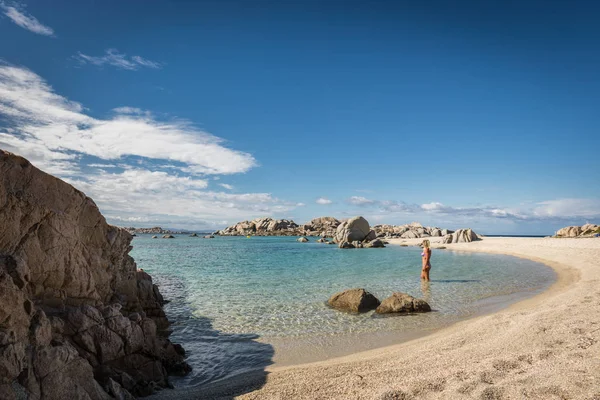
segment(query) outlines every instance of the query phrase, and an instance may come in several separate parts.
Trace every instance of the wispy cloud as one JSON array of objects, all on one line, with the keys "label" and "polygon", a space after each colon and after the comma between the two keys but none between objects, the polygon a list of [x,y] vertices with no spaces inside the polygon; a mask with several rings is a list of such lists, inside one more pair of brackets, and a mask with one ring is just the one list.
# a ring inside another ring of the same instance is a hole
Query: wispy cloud
[{"label": "wispy cloud", "polygon": [[198,129],[189,121],[175,120],[163,121],[155,119],[152,114],[133,107],[119,107],[109,118],[101,119],[89,116],[82,105],[55,93],[42,78],[28,69],[0,64],[0,147],[26,157],[35,165],[45,171],[63,178],[93,198],[110,221],[145,221],[149,224],[167,221],[196,226],[222,222],[226,215],[229,222],[258,216],[286,214],[302,204],[279,199],[268,193],[246,193],[236,194],[207,190],[208,180],[212,177],[246,172],[258,164],[252,155],[226,147],[224,140]]},{"label": "wispy cloud", "polygon": [[223,183],[221,183],[218,185],[228,190],[232,190],[235,188],[232,185]]},{"label": "wispy cloud", "polygon": [[353,205],[362,206],[366,206],[376,204],[376,201],[368,199],[364,197],[360,196],[352,196],[346,201],[350,204]]},{"label": "wispy cloud", "polygon": [[387,215],[402,214],[408,216],[436,216],[464,218],[480,218],[517,221],[566,221],[580,219],[589,219],[594,220],[600,218],[600,199],[558,199],[534,203],[529,205],[516,208],[511,208],[495,206],[465,207],[448,206],[440,202],[433,202],[421,204],[411,204],[400,201],[388,200],[373,200],[355,196],[348,199],[348,203],[359,207],[375,209],[380,217]]},{"label": "wispy cloud", "polygon": [[318,204],[323,205],[327,205],[332,204],[332,201],[324,197],[321,197],[316,200],[317,205]]},{"label": "wispy cloud", "polygon": [[117,49],[107,49],[104,56],[92,56],[84,54],[80,52],[73,58],[82,64],[90,64],[100,66],[109,65],[118,68],[132,71],[137,70],[141,67],[144,67],[154,69],[158,69],[162,68],[162,64],[157,62],[146,59],[136,55],[129,57],[123,53],[119,53]]},{"label": "wispy cloud", "polygon": [[34,33],[46,36],[54,36],[54,30],[38,21],[34,16],[26,14],[23,9],[24,6],[17,4],[10,6],[5,3],[0,1],[0,7],[6,16],[10,19],[17,25]]},{"label": "wispy cloud", "polygon": [[61,162],[61,171],[69,165],[74,169],[78,155],[85,154],[104,160],[117,160],[126,156],[135,156],[150,159],[174,161],[182,164],[181,171],[191,174],[223,174],[244,173],[257,164],[251,154],[229,149],[223,145],[223,140],[199,129],[189,122],[181,120],[159,121],[146,114],[118,114],[108,119],[97,119],[85,114],[81,105],[54,93],[49,85],[35,73],[23,68],[0,65],[0,112],[12,123],[4,132],[0,131],[0,142],[30,156],[42,167],[53,167],[56,161]]}]

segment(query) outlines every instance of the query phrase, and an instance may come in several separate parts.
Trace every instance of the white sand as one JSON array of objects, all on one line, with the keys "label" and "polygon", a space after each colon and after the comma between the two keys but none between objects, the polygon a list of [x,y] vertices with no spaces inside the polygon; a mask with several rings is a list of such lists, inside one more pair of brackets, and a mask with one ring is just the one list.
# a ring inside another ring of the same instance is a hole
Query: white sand
[{"label": "white sand", "polygon": [[[515,255],[544,263],[557,270],[558,282],[545,292],[494,314],[463,321],[425,337],[401,344],[322,362],[289,367],[271,368],[264,387],[239,397],[245,399],[448,399],[472,398],[493,399],[600,399],[600,239],[486,238],[478,243],[445,245],[448,250],[485,252]],[[414,244],[422,240],[394,240],[395,244],[403,242]],[[431,273],[435,279],[435,256]]]}]

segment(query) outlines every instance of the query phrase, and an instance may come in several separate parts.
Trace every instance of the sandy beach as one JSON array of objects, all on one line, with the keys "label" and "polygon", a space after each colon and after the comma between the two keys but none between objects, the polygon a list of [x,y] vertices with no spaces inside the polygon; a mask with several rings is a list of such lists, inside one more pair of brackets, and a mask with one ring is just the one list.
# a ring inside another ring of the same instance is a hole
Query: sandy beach
[{"label": "sandy beach", "polygon": [[[544,293],[515,304],[497,313],[462,321],[428,336],[396,345],[315,363],[269,369],[265,385],[253,391],[255,376],[240,379],[235,391],[227,385],[198,393],[192,390],[162,391],[169,398],[230,398],[232,393],[245,393],[237,398],[246,399],[448,399],[471,398],[494,399],[600,399],[600,239],[514,238],[487,238],[478,242],[447,245],[445,250],[436,250],[441,244],[432,239],[433,257],[432,279],[435,280],[435,251],[467,251],[514,255],[544,263],[557,271],[557,281]],[[417,244],[422,239],[395,239],[390,244]],[[243,391],[238,390],[245,385],[249,386]]]}]

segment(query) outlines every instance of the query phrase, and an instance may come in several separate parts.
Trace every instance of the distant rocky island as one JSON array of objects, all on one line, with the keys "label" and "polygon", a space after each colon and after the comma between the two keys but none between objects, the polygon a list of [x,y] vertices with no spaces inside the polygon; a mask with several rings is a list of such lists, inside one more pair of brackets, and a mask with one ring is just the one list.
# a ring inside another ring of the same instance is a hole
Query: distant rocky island
[{"label": "distant rocky island", "polygon": [[161,227],[142,228],[128,227],[121,227],[125,230],[132,235],[137,234],[153,234],[158,235],[158,234],[162,235],[167,234],[189,234],[189,231],[177,230],[173,230],[165,229]]},{"label": "distant rocky island", "polygon": [[374,245],[375,239],[398,238],[411,239],[433,237],[443,237],[443,243],[469,242],[479,240],[480,236],[470,229],[460,229],[456,231],[434,227],[424,227],[418,222],[402,225],[376,225],[371,227],[363,217],[358,216],[350,219],[340,220],[333,217],[321,217],[313,219],[307,224],[299,225],[292,220],[267,218],[260,218],[249,221],[243,221],[213,233],[214,235],[227,236],[302,236],[300,241],[305,242],[302,238],[311,237],[322,237],[319,241],[327,243],[326,238],[331,238],[333,243],[338,244],[341,248],[364,247],[383,247],[378,244]]}]

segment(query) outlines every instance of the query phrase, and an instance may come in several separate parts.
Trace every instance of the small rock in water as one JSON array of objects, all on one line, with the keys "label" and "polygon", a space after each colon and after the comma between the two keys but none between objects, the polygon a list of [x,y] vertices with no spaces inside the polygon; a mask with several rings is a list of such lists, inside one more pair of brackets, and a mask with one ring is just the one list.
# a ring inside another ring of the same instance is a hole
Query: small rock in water
[{"label": "small rock in water", "polygon": [[206,235],[202,237],[205,239],[211,239],[215,237],[212,235]]},{"label": "small rock in water", "polygon": [[328,299],[328,304],[332,307],[341,310],[355,312],[363,312],[377,308],[380,302],[376,297],[364,289],[360,288],[350,289],[335,294]]},{"label": "small rock in water", "polygon": [[415,298],[405,293],[395,292],[389,297],[382,301],[380,305],[376,308],[376,313],[380,314],[395,313],[404,313],[427,312],[431,311],[431,308],[428,303],[423,300]]},{"label": "small rock in water", "polygon": [[304,243],[310,241],[305,237],[304,236],[299,238],[298,237],[297,241],[300,242]]},{"label": "small rock in water", "polygon": [[151,237],[153,238],[151,239],[156,239],[159,237],[155,235]]},{"label": "small rock in water", "polygon": [[364,247],[369,248],[383,248],[385,247],[384,242],[380,239],[375,239],[365,244]]},{"label": "small rock in water", "polygon": [[168,234],[164,235],[161,237],[167,239],[171,239],[176,238],[172,235]]}]

